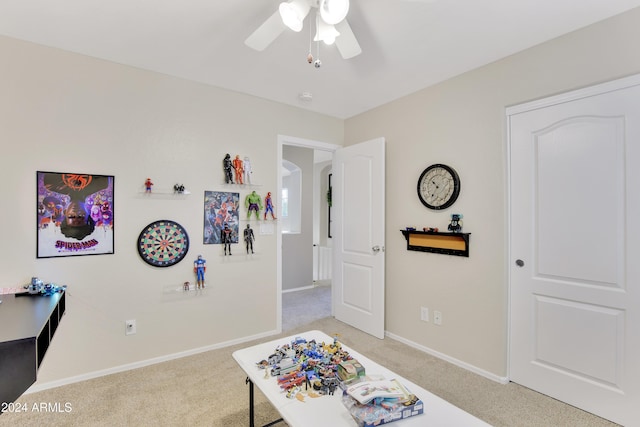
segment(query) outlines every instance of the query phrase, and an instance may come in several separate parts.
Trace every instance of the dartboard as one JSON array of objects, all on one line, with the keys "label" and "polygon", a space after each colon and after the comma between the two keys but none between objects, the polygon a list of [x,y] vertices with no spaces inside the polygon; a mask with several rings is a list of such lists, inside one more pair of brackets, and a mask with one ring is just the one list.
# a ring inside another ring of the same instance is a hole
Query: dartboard
[{"label": "dartboard", "polygon": [[189,246],[189,239],[186,230],[179,224],[170,220],[159,220],[153,222],[145,227],[140,234],[138,240],[138,251],[143,260],[152,266],[161,267],[166,267],[174,265],[181,261],[187,254]]}]

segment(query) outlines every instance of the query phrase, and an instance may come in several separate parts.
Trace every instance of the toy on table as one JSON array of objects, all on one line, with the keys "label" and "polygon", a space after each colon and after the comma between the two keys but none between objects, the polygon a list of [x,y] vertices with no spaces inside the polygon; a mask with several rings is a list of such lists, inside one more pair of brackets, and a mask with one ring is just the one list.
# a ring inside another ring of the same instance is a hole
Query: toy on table
[{"label": "toy on table", "polygon": [[273,203],[271,195],[271,192],[268,192],[266,197],[265,198],[265,205],[264,218],[266,221],[267,217],[267,213],[271,213],[271,217],[275,220],[276,219],[273,208]]},{"label": "toy on table", "polygon": [[223,161],[223,168],[225,176],[225,183],[229,184],[233,184],[232,173],[232,163],[230,154],[227,153],[224,158]]},{"label": "toy on table", "polygon": [[[197,288],[199,289],[205,287],[204,275],[206,271],[206,260],[202,259],[202,255],[198,255],[197,259],[194,262],[194,271],[197,277]],[[188,286],[188,282],[186,282],[186,286]]]},{"label": "toy on table", "polygon": [[253,229],[251,229],[250,224],[247,224],[246,228],[244,231],[244,240],[246,244],[246,249],[247,253],[249,253],[249,249],[251,249],[251,253],[254,253],[253,246],[253,242],[255,239]]},{"label": "toy on table", "polygon": [[240,157],[241,156],[237,155],[236,156],[232,163],[233,163],[233,166],[235,173],[236,184],[243,184],[244,175],[243,162],[240,158]]},{"label": "toy on table", "polygon": [[463,231],[462,230],[462,223],[461,219],[463,218],[463,214],[452,214],[451,217],[451,222],[448,226],[448,230],[455,233]]},{"label": "toy on table", "polygon": [[255,213],[256,219],[259,219],[259,212],[262,208],[261,197],[255,192],[257,191],[253,191],[245,197],[245,205],[248,209],[248,218],[250,218],[253,210]]},{"label": "toy on table", "polygon": [[220,239],[224,246],[224,253],[225,257],[227,254],[227,250],[229,255],[232,255],[231,251],[232,235],[232,231],[227,223],[226,224],[225,222],[224,227],[221,231],[221,239]]},{"label": "toy on table", "polygon": [[147,193],[151,193],[152,191],[152,186],[154,185],[151,179],[149,178],[148,177],[145,181],[144,186],[145,184],[145,192]]},{"label": "toy on table", "polygon": [[183,194],[185,191],[185,186],[182,184],[178,184],[176,183],[173,188],[174,188],[174,192],[179,194]]},{"label": "toy on table", "polygon": [[[345,361],[354,359],[347,351],[343,350],[336,333],[332,342],[326,343],[318,343],[314,340],[308,341],[299,337],[276,348],[275,352],[266,359],[256,363],[259,369],[265,369],[265,377],[269,376],[266,371],[271,369],[270,374],[277,377],[278,385],[287,392],[293,390],[288,397],[295,397],[302,401],[303,394],[309,397],[316,397],[333,394],[338,386],[340,381],[337,374],[337,366]],[[304,392],[296,389],[304,386]]]}]

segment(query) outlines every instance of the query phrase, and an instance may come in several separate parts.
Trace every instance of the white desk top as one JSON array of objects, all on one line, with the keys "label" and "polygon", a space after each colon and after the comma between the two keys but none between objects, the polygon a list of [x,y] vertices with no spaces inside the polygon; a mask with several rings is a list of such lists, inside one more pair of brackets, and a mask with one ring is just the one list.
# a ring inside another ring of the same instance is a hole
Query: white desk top
[{"label": "white desk top", "polygon": [[[358,425],[341,401],[342,392],[339,388],[334,395],[315,398],[305,398],[304,402],[286,397],[286,393],[281,390],[277,383],[276,377],[269,376],[265,379],[265,371],[255,364],[271,355],[277,347],[289,343],[298,336],[309,341],[332,343],[333,338],[320,331],[309,331],[289,337],[281,338],[234,352],[233,357],[250,379],[262,392],[290,426],[318,427],[333,426],[353,427]],[[374,362],[343,344],[343,348],[364,366],[367,375],[381,375],[388,379],[397,379],[424,403],[424,414],[391,423],[393,427],[443,427],[447,426],[456,427],[488,426],[488,424],[402,377]]]}]

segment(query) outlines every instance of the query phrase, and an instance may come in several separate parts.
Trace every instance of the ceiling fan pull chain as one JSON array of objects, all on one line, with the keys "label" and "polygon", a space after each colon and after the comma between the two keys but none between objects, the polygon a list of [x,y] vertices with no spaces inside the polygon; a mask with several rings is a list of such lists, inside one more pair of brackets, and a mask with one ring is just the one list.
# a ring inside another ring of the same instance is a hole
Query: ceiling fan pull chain
[{"label": "ceiling fan pull chain", "polygon": [[[313,56],[311,52],[312,48],[312,39],[311,16],[309,16],[309,46],[307,58],[307,61],[310,65],[313,61]],[[317,21],[316,24],[317,26]]]}]

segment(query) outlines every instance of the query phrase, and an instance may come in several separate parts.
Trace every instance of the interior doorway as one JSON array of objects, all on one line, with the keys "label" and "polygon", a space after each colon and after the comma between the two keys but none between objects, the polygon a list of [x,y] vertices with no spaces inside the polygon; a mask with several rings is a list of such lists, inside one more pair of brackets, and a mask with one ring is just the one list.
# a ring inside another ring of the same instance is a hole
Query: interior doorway
[{"label": "interior doorway", "polygon": [[[330,229],[330,191],[329,184],[332,154],[339,146],[322,142],[280,135],[278,139],[278,151],[277,155],[278,169],[278,208],[281,212],[277,227],[277,260],[278,330],[282,331],[333,313],[331,305],[331,267],[332,263]],[[302,179],[309,182],[302,183],[299,191],[294,183],[289,182],[288,174],[296,167],[300,168]],[[299,230],[285,224],[297,223],[295,218],[282,218],[283,213],[293,215],[300,213],[302,222]],[[302,192],[301,202],[304,199],[308,206],[299,208],[288,203],[295,203],[298,191]]]}]

